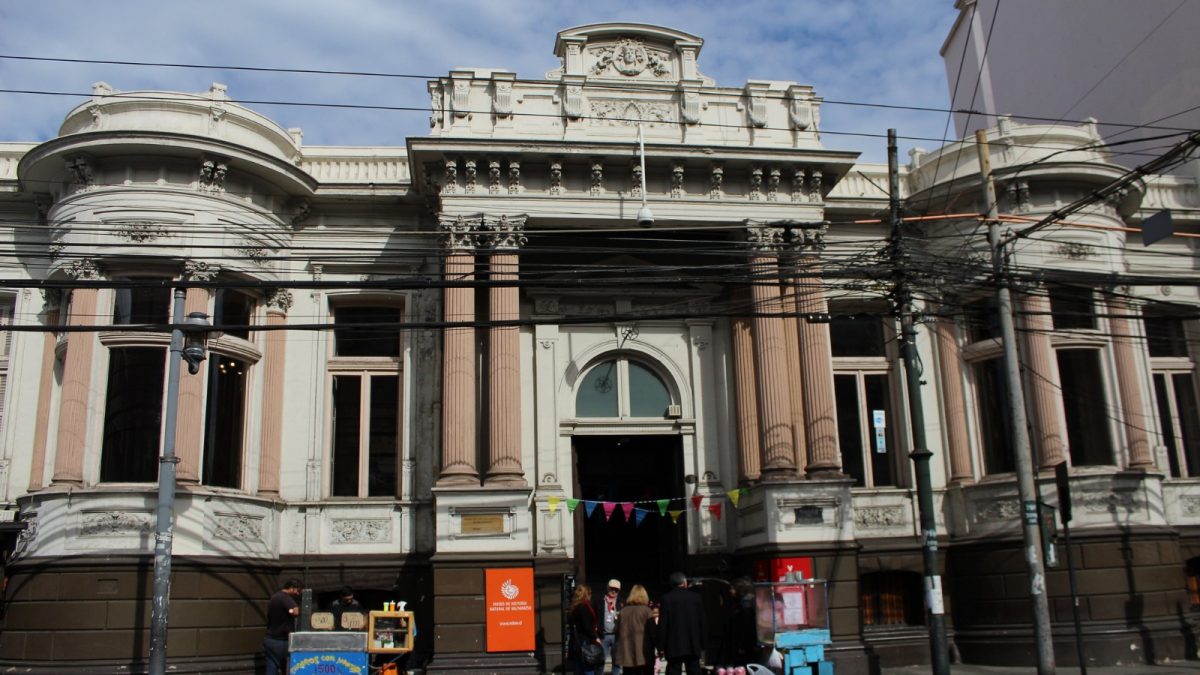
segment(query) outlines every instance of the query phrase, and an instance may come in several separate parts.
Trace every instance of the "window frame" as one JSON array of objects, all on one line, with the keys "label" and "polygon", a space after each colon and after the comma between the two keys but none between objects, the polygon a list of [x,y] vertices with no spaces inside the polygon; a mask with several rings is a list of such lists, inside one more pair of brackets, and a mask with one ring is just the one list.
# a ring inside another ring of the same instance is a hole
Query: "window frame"
[{"label": "window frame", "polygon": [[[1145,352],[1149,362],[1150,380],[1150,394],[1153,398],[1156,422],[1164,452],[1167,456],[1167,464],[1164,468],[1172,478],[1187,478],[1200,477],[1200,455],[1196,459],[1196,472],[1190,471],[1186,444],[1187,438],[1181,411],[1181,393],[1175,383],[1176,376],[1188,376],[1191,381],[1191,394],[1193,402],[1200,402],[1200,361],[1192,347],[1200,338],[1200,322],[1183,318],[1173,319],[1181,323],[1183,353],[1164,356],[1151,355],[1151,345],[1154,340],[1146,320],[1173,320],[1172,314],[1187,311],[1194,308],[1160,302],[1148,305],[1142,310],[1143,328],[1146,332]],[[1160,400],[1158,383],[1160,376],[1164,380],[1167,398],[1166,403],[1167,409],[1163,410],[1164,401]],[[1170,429],[1164,425],[1163,421],[1169,423]]]},{"label": "window frame", "polygon": [[[666,391],[669,406],[680,405],[679,395],[672,386],[672,378],[666,376],[660,367],[652,360],[641,358],[623,353],[609,353],[596,358],[580,372],[575,385],[572,398],[572,411],[576,419],[589,420],[637,420],[658,421],[671,419],[666,408],[660,416],[634,416],[631,409],[629,365],[633,363],[647,371],[656,378]],[[611,362],[616,362],[615,375],[617,394],[617,415],[613,417],[603,416],[599,417],[579,415],[579,397],[582,391],[582,387],[589,375],[599,368]]]},{"label": "window frame", "polygon": [[[398,342],[395,356],[337,356],[337,329],[328,332],[324,390],[326,395],[325,418],[326,423],[323,486],[325,498],[331,500],[352,500],[371,499],[398,500],[403,498],[403,442],[405,431],[404,405],[404,356],[407,345],[406,334],[398,328]],[[371,385],[375,377],[396,377],[396,391],[395,484],[392,495],[370,495]],[[359,377],[359,401],[357,490],[355,495],[335,495],[336,405],[333,387],[336,377]],[[399,296],[374,297],[370,296],[333,296],[328,299],[327,311],[330,322],[336,325],[336,309],[340,307],[355,308],[377,308],[396,312],[397,321],[405,322],[406,298]]]}]

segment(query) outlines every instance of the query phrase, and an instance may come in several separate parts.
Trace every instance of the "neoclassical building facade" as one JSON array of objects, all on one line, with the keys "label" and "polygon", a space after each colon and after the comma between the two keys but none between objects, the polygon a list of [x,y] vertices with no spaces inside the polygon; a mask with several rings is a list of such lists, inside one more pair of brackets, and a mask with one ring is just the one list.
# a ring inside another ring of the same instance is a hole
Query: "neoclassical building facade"
[{"label": "neoclassical building facade", "polygon": [[[801,559],[828,582],[834,658],[850,670],[928,660],[911,430],[920,423],[929,442],[947,620],[956,658],[975,663],[1031,664],[1033,640],[995,309],[975,140],[912,153],[900,176],[918,296],[923,419],[911,420],[894,314],[885,168],[821,145],[820,97],[808,85],[760,79],[723,87],[700,72],[701,37],[647,24],[597,24],[561,31],[553,44],[560,67],[535,80],[501,69],[454,70],[430,83],[430,132],[399,147],[317,147],[233,100],[220,84],[203,93],[121,92],[100,82],[49,142],[0,144],[0,236],[4,237],[3,427],[0,431],[0,499],[8,517],[0,663],[34,672],[139,672],[146,667],[158,457],[163,434],[170,289],[186,288],[186,311],[206,313],[220,330],[197,374],[181,374],[175,439],[178,477],[168,655],[177,672],[254,672],[267,598],[285,577],[303,577],[317,607],[350,584],[369,605],[403,599],[417,612],[419,656],[431,671],[561,672],[565,587],[616,577],[658,591],[677,568],[715,588],[780,560]],[[1200,557],[1200,411],[1197,405],[1197,239],[1200,193],[1194,178],[1154,175],[1014,244],[1022,373],[1043,500],[1054,505],[1053,466],[1068,462],[1075,505],[1072,531],[1087,646],[1097,663],[1193,657]],[[1021,125],[1002,118],[986,134],[1004,231],[1014,233],[1122,176],[1089,126]],[[533,568],[536,639],[531,651],[488,652],[485,570]],[[1073,658],[1066,570],[1060,563],[1046,577],[1060,662]],[[1141,222],[1170,208],[1176,235],[1143,247]],[[653,211],[653,227],[637,223],[642,205]]]}]

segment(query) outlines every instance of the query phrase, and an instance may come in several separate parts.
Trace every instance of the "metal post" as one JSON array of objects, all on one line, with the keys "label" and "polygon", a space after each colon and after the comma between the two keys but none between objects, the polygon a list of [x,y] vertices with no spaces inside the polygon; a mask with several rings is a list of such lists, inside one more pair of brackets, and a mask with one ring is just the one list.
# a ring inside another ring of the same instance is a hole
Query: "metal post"
[{"label": "metal post", "polygon": [[977,150],[980,166],[980,178],[986,204],[986,221],[993,268],[997,284],[996,293],[1001,329],[1006,387],[1013,439],[1018,493],[1022,504],[1022,533],[1029,579],[1038,674],[1050,675],[1055,672],[1055,664],[1041,540],[1038,528],[1040,515],[1033,475],[1033,459],[1027,425],[1026,407],[1019,368],[1011,295],[1004,259],[1000,248],[995,189],[992,180],[986,133],[980,129],[976,134]]},{"label": "metal post", "polygon": [[910,454],[914,466],[922,541],[926,607],[928,611],[928,624],[932,672],[936,675],[949,675],[949,654],[945,626],[944,606],[937,550],[937,534],[930,469],[930,461],[933,453],[927,448],[921,387],[921,374],[916,351],[916,331],[913,319],[914,310],[912,293],[907,282],[901,225],[896,136],[896,129],[888,129],[889,221],[891,225],[893,259],[896,264],[897,300],[901,324],[901,349],[905,367],[913,448]]},{"label": "metal post", "polygon": [[168,367],[164,433],[160,463],[155,537],[153,591],[151,610],[151,631],[149,671],[151,675],[164,675],[166,667],[166,656],[173,531],[173,514],[175,499],[177,458],[174,454],[181,355],[183,344],[182,324],[184,319],[185,290],[177,287],[174,291],[173,324],[170,350],[167,357]]}]

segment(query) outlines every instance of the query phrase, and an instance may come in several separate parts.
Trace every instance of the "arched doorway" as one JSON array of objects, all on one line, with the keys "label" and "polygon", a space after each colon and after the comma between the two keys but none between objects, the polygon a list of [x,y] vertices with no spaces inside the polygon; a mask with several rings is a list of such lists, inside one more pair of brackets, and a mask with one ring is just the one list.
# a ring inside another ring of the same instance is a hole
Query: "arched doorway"
[{"label": "arched doorway", "polygon": [[[634,583],[644,585],[653,597],[660,593],[670,572],[683,567],[686,544],[686,518],[677,523],[659,511],[658,500],[672,499],[669,509],[686,509],[682,439],[670,420],[678,415],[678,398],[654,364],[619,355],[599,360],[583,373],[576,391],[576,419],[590,421],[588,434],[573,436],[575,494],[584,501],[575,520],[577,573],[598,591],[609,578],[619,578],[626,592]],[[626,518],[622,503],[633,503],[634,511]],[[604,504],[616,505],[606,514]]]}]

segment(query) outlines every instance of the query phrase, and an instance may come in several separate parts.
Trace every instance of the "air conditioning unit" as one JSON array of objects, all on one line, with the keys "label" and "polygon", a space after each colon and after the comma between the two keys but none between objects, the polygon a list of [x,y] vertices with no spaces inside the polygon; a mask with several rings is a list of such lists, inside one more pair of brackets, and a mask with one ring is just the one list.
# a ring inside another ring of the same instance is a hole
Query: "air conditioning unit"
[{"label": "air conditioning unit", "polygon": [[668,406],[666,413],[666,417],[672,419],[676,419],[682,417],[682,409],[680,405],[674,404]]}]

